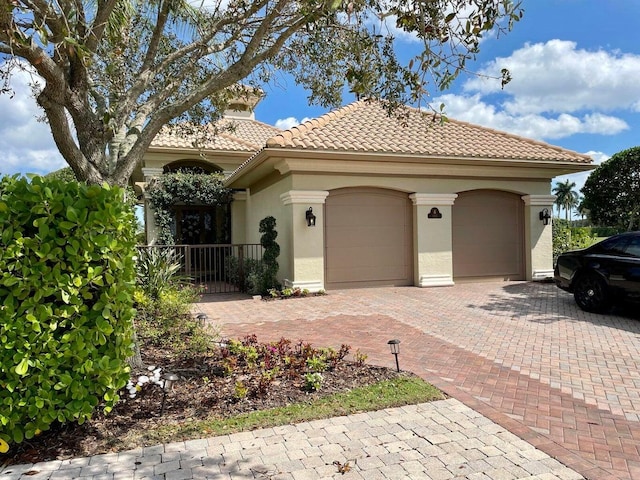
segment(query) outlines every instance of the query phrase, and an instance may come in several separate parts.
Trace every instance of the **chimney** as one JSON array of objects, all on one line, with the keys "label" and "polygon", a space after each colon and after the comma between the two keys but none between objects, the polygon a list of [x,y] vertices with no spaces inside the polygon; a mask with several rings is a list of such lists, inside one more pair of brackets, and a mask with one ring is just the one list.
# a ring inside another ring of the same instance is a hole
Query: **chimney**
[{"label": "chimney", "polygon": [[235,120],[255,120],[254,109],[264,96],[264,92],[260,89],[244,85],[237,85],[228,89],[229,100],[228,107],[225,111],[223,118]]}]

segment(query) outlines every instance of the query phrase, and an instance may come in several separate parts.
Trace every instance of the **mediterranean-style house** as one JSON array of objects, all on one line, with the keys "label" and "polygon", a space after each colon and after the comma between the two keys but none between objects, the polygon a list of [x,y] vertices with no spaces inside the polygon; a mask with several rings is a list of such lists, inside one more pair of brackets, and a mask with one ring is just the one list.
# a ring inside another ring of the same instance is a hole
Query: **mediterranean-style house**
[{"label": "mediterranean-style house", "polygon": [[[259,221],[269,215],[276,218],[280,248],[280,280],[287,286],[316,290],[383,285],[445,286],[464,281],[501,280],[542,280],[553,275],[550,213],[555,198],[550,194],[551,178],[594,168],[590,157],[558,147],[452,119],[434,122],[420,111],[410,108],[403,118],[389,117],[380,102],[359,101],[285,131],[254,120],[253,110],[257,97],[234,105],[221,122],[234,127],[223,131],[202,150],[195,149],[190,140],[165,131],[157,136],[133,179],[142,187],[154,177],[183,166],[199,166],[208,171],[222,171],[226,174],[225,185],[235,191],[229,213],[214,212],[215,207],[177,206],[176,227],[188,217],[196,221],[229,215],[231,238],[212,238],[220,243],[259,243]],[[153,217],[147,205],[146,220],[149,243],[155,239]]]}]

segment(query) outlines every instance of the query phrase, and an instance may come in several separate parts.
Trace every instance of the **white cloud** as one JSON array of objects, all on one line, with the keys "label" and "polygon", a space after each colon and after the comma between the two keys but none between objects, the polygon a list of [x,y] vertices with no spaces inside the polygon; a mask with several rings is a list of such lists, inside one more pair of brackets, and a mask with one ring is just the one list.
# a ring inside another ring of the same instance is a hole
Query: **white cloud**
[{"label": "white cloud", "polygon": [[542,140],[558,139],[581,133],[588,134],[614,135],[630,128],[625,121],[617,117],[596,113],[584,114],[580,116],[564,113],[554,116],[531,113],[519,114],[506,110],[502,110],[497,106],[486,102],[480,93],[472,95],[462,95],[448,94],[434,99],[434,106],[444,102],[446,114],[452,118],[489,127],[527,137]]},{"label": "white cloud", "polygon": [[285,130],[292,128],[300,124],[311,120],[310,118],[306,117],[300,121],[294,117],[288,117],[283,119],[278,119],[275,123],[275,127],[280,129]]},{"label": "white cloud", "polygon": [[480,77],[472,78],[463,85],[467,93],[477,92],[485,95],[499,93],[509,98],[503,105],[504,110],[516,115],[544,113],[574,112],[589,109],[608,111],[619,109],[640,111],[640,55],[620,53],[602,50],[590,51],[577,48],[576,42],[553,39],[545,43],[529,44],[515,51],[508,57],[495,59],[477,72],[482,75],[499,77],[501,68],[508,68],[514,79],[501,90],[499,81]]},{"label": "white cloud", "polygon": [[0,95],[0,111],[4,112],[0,119],[0,149],[3,158],[0,167],[0,174],[27,173],[46,173],[61,168],[66,165],[55,144],[48,124],[37,120],[43,114],[32,95],[29,84],[33,79],[25,72],[16,71],[12,79],[11,85],[15,93],[13,99],[6,95]]}]

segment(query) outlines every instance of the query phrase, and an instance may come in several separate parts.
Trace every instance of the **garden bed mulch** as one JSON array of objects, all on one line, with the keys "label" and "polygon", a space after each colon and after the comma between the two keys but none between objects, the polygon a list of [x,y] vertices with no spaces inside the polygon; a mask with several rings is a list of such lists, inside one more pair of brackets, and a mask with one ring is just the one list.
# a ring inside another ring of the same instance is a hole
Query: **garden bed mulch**
[{"label": "garden bed mulch", "polygon": [[[81,425],[73,424],[57,425],[35,438],[13,446],[8,453],[0,456],[0,466],[73,458],[126,450],[150,444],[183,440],[173,435],[162,439],[161,426],[177,425],[214,417],[220,418],[312,400],[316,398],[394,378],[400,375],[393,370],[344,360],[338,362],[329,370],[322,372],[323,382],[320,391],[314,393],[306,388],[304,377],[281,367],[266,376],[264,369],[249,369],[235,364],[232,373],[228,372],[229,362],[216,355],[193,358],[171,358],[171,352],[157,348],[146,348],[143,357],[145,365],[162,366],[163,370],[174,372],[180,377],[166,397],[165,408],[161,417],[163,390],[159,385],[147,383],[139,390],[134,398],[129,398],[125,389],[121,395],[122,399],[108,416],[96,411],[92,419]],[[150,371],[142,370],[131,377],[142,374],[149,375]],[[155,432],[150,441],[148,432]]]}]

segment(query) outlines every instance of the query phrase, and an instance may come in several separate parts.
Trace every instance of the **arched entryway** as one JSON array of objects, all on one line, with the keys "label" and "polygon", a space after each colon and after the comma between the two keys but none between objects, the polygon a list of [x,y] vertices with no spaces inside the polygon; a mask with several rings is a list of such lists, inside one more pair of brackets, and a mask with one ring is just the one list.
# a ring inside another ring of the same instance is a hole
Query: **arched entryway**
[{"label": "arched entryway", "polygon": [[524,241],[524,203],[519,195],[508,192],[492,190],[474,190],[460,193],[453,206],[452,231],[453,273],[455,281],[487,279],[518,280],[525,280]]},{"label": "arched entryway", "polygon": [[412,250],[412,216],[411,203],[406,193],[376,188],[345,188],[331,191],[325,203],[325,282],[328,289],[391,285],[413,285]]},{"label": "arched entryway", "polygon": [[[189,194],[187,198],[178,198],[171,208],[173,215],[173,222],[171,226],[171,232],[176,244],[189,245],[220,244],[231,244],[231,228],[230,207],[229,203],[219,204],[201,204]],[[174,174],[185,173],[190,179],[222,172],[218,165],[196,160],[178,160],[163,166],[164,174]],[[195,186],[189,185],[190,191],[196,189],[195,193],[201,193]],[[200,183],[197,179],[195,183]]]}]

